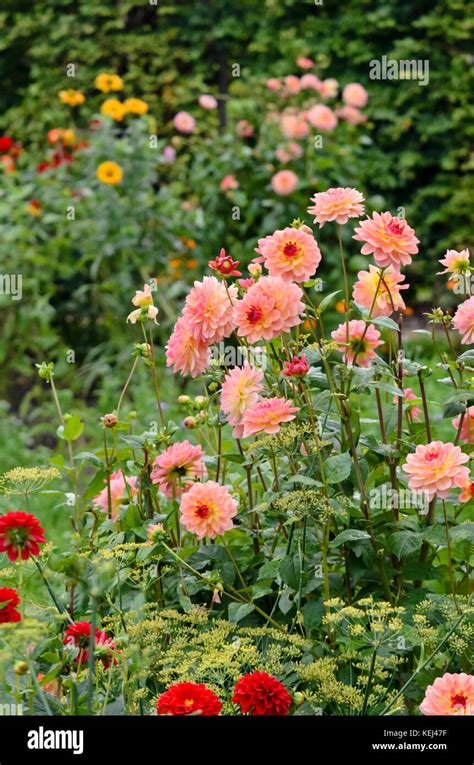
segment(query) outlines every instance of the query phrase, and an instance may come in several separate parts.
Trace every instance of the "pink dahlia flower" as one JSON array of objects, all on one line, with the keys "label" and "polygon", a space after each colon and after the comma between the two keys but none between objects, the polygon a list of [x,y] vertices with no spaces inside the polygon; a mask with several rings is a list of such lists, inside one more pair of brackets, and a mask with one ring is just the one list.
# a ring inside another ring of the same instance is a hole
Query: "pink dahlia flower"
[{"label": "pink dahlia flower", "polygon": [[333,78],[330,78],[323,81],[319,84],[318,90],[322,98],[332,98],[336,96],[339,86],[339,84],[337,80]]},{"label": "pink dahlia flower", "polygon": [[161,454],[156,457],[153,463],[151,477],[152,482],[159,485],[159,489],[170,499],[179,497],[182,490],[186,491],[192,484],[192,480],[204,480],[207,476],[207,471],[203,461],[204,453],[200,445],[193,445],[186,440],[171,445]]},{"label": "pink dahlia flower", "polygon": [[405,310],[405,305],[399,290],[408,289],[409,285],[401,285],[405,278],[401,273],[390,270],[385,271],[381,281],[380,276],[380,270],[369,264],[369,271],[358,271],[358,279],[353,288],[353,298],[356,303],[372,311],[371,316],[375,318],[381,316],[389,316],[394,311]]},{"label": "pink dahlia flower", "polygon": [[426,445],[418,445],[413,454],[408,454],[403,469],[409,476],[408,484],[411,489],[425,492],[429,501],[438,496],[443,499],[447,497],[449,489],[460,484],[456,483],[461,480],[467,482],[469,474],[468,468],[463,465],[469,461],[469,456],[463,453],[460,448],[452,443],[444,443],[440,441],[434,441]]},{"label": "pink dahlia flower", "polygon": [[223,534],[233,527],[232,519],[237,513],[238,504],[232,497],[227,488],[213,481],[208,481],[204,483],[195,483],[183,496],[180,504],[181,522],[189,532],[194,533],[200,539],[207,537],[211,539]]},{"label": "pink dahlia flower", "polygon": [[[474,406],[469,406],[464,416],[460,434],[460,439],[467,443],[474,444]],[[462,415],[458,415],[452,422],[453,426],[458,430]]]},{"label": "pink dahlia flower", "polygon": [[310,366],[307,361],[305,354],[301,354],[301,357],[293,356],[291,362],[284,362],[283,375],[287,377],[292,377],[301,378],[305,376],[310,370]]},{"label": "pink dahlia flower", "polygon": [[296,62],[299,67],[303,69],[308,69],[313,67],[314,66],[314,62],[311,58],[303,56],[301,56],[297,58]]},{"label": "pink dahlia flower", "polygon": [[224,192],[230,190],[234,190],[239,188],[239,183],[233,175],[229,174],[229,175],[224,176],[220,183],[220,190]]},{"label": "pink dahlia flower", "polygon": [[261,278],[250,287],[242,299],[236,303],[235,315],[239,336],[245,336],[251,344],[263,338],[268,341],[273,339],[282,333],[301,323],[300,315],[305,309],[302,299],[303,293],[300,287],[278,276],[271,277],[267,276]]},{"label": "pink dahlia flower", "polygon": [[280,125],[282,133],[289,139],[297,139],[306,137],[310,130],[306,120],[302,114],[282,113],[280,120]]},{"label": "pink dahlia flower", "polygon": [[376,357],[375,349],[384,343],[380,340],[380,334],[372,324],[366,325],[363,320],[351,320],[348,325],[349,331],[348,339],[346,323],[340,324],[338,328],[331,333],[331,337],[338,344],[338,348],[343,355],[344,361],[349,364],[357,363],[360,366],[365,367],[370,366],[372,359]]},{"label": "pink dahlia flower", "polygon": [[424,715],[433,716],[448,716],[459,715],[474,716],[474,675],[469,675],[465,673],[454,674],[446,673],[442,676],[435,679],[434,683],[426,688],[424,700],[420,706],[420,710]]},{"label": "pink dahlia flower", "polygon": [[319,91],[320,86],[321,82],[317,76],[311,73],[305,73],[300,79],[300,90],[311,89],[317,91]]},{"label": "pink dahlia flower", "polygon": [[362,194],[355,189],[348,187],[341,187],[337,188],[331,188],[324,192],[317,193],[311,200],[314,204],[308,208],[308,213],[315,216],[314,222],[318,222],[321,229],[325,223],[334,221],[341,225],[347,223],[350,218],[359,217],[363,214],[364,210],[363,202],[364,198]]},{"label": "pink dahlia flower", "polygon": [[[412,388],[405,388],[403,391],[403,402],[408,404],[407,415],[411,421],[418,421],[420,412],[420,408],[415,405],[410,403],[412,401],[416,401],[418,397],[413,392]],[[399,398],[398,396],[393,396],[393,404],[398,404]]]},{"label": "pink dahlia flower", "polygon": [[314,128],[324,131],[329,132],[335,129],[338,121],[334,111],[327,106],[322,104],[317,104],[309,109],[306,113],[306,118]]},{"label": "pink dahlia flower", "polygon": [[349,83],[344,88],[342,94],[343,101],[350,106],[358,108],[362,108],[368,103],[368,94],[365,88],[358,83]]},{"label": "pink dahlia flower", "polygon": [[177,321],[175,325],[166,347],[166,360],[167,366],[172,366],[175,373],[180,372],[182,376],[190,375],[194,378],[203,373],[207,368],[209,364],[209,348],[207,343],[196,339],[195,335],[188,322],[181,316]]},{"label": "pink dahlia flower", "polygon": [[393,216],[388,211],[381,214],[374,212],[372,217],[361,222],[359,227],[355,229],[356,233],[353,238],[358,241],[364,242],[360,252],[364,255],[373,254],[376,264],[382,267],[392,266],[394,270],[399,271],[401,266],[409,265],[412,261],[411,255],[418,252],[418,240],[413,229],[409,226],[406,220]]},{"label": "pink dahlia flower", "polygon": [[203,94],[199,96],[198,102],[201,108],[208,110],[212,110],[217,109],[218,103],[215,97],[211,95],[207,94]]},{"label": "pink dahlia flower", "polygon": [[447,250],[444,259],[439,260],[440,263],[445,266],[445,269],[437,274],[443,274],[448,273],[452,275],[462,275],[470,272],[470,253],[468,249],[465,249],[459,252],[455,250]]},{"label": "pink dahlia flower", "polygon": [[336,110],[336,116],[350,124],[354,125],[358,125],[363,123],[367,121],[367,116],[363,114],[356,108],[352,106],[346,105]]},{"label": "pink dahlia flower", "polygon": [[196,280],[186,299],[182,315],[197,341],[210,345],[219,342],[230,335],[235,327],[233,304],[237,298],[238,291],[235,286],[230,286],[227,291],[224,283],[213,276],[205,276],[201,282]]},{"label": "pink dahlia flower", "polygon": [[474,500],[474,482],[469,476],[466,481],[465,477],[461,477],[456,480],[456,485],[461,488],[461,492],[458,498],[459,502],[466,502]]},{"label": "pink dahlia flower", "polygon": [[296,228],[288,227],[282,230],[277,230],[272,235],[258,241],[258,250],[263,259],[270,276],[280,276],[285,279],[300,282],[307,281],[315,272],[321,260],[321,254],[317,243],[313,235]]},{"label": "pink dahlia flower", "polygon": [[184,134],[189,134],[193,132],[195,128],[196,123],[194,118],[188,112],[184,111],[179,111],[175,116],[173,120],[173,124],[176,129],[180,132]]},{"label": "pink dahlia flower", "polygon": [[247,138],[251,137],[254,133],[254,128],[252,124],[246,119],[242,119],[237,122],[236,127],[236,134],[243,138]]},{"label": "pink dahlia flower", "polygon": [[[138,494],[138,490],[136,487],[137,477],[133,476],[125,478],[121,470],[110,474],[110,482],[111,514],[114,521],[118,516],[120,505],[132,495]],[[98,494],[94,497],[93,504],[104,512],[108,513],[108,491],[107,486]]]},{"label": "pink dahlia flower", "polygon": [[460,304],[453,318],[453,325],[459,332],[462,335],[461,344],[470,344],[474,342],[474,296],[472,296],[467,300],[461,304]]},{"label": "pink dahlia flower", "polygon": [[221,400],[221,410],[227,415],[229,424],[233,426],[233,438],[241,438],[243,433],[242,419],[244,414],[247,409],[258,401],[259,395],[263,388],[262,382],[263,378],[263,371],[252,367],[246,362],[242,368],[237,367],[230,371],[225,377],[222,385]]},{"label": "pink dahlia flower", "polygon": [[289,75],[284,78],[285,93],[293,95],[299,93],[300,89],[300,80],[298,76],[293,75]]},{"label": "pink dahlia flower", "polygon": [[281,170],[272,176],[271,182],[272,188],[274,192],[281,196],[286,196],[294,192],[298,184],[298,177],[292,170]]},{"label": "pink dahlia flower", "polygon": [[272,91],[276,91],[280,89],[281,85],[280,79],[276,78],[271,78],[266,81],[266,85],[268,89]]},{"label": "pink dahlia flower", "polygon": [[284,398],[273,397],[271,398],[262,399],[246,410],[242,419],[243,429],[243,437],[245,438],[258,433],[264,432],[270,434],[274,434],[279,432],[281,424],[295,419],[295,413],[299,411],[299,407],[292,406],[292,402]]}]

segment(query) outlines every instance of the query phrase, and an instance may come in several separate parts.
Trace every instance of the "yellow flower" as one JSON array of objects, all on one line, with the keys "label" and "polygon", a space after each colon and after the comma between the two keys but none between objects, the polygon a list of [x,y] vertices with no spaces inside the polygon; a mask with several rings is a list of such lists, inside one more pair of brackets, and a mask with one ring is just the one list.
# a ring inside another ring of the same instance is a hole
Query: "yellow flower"
[{"label": "yellow flower", "polygon": [[62,133],[62,140],[65,145],[70,146],[74,145],[76,141],[76,137],[74,131],[70,129],[65,129]]},{"label": "yellow flower", "polygon": [[126,113],[126,110],[122,102],[114,98],[110,98],[103,102],[100,108],[101,113],[112,118],[117,121],[122,121]]},{"label": "yellow flower", "polygon": [[72,89],[62,90],[58,93],[59,98],[61,102],[68,105],[72,107],[78,106],[84,103],[85,99],[84,94],[80,91]]},{"label": "yellow flower", "polygon": [[103,183],[111,185],[117,185],[122,179],[123,173],[121,167],[113,161],[105,161],[98,166],[97,171],[97,178]]},{"label": "yellow flower", "polygon": [[134,113],[132,114],[142,115],[147,113],[149,108],[147,103],[141,99],[135,98],[129,98],[124,101],[123,105],[128,113]]},{"label": "yellow flower", "polygon": [[122,78],[115,74],[106,73],[102,73],[97,76],[95,80],[95,87],[105,93],[112,91],[118,91],[123,89],[123,82]]}]

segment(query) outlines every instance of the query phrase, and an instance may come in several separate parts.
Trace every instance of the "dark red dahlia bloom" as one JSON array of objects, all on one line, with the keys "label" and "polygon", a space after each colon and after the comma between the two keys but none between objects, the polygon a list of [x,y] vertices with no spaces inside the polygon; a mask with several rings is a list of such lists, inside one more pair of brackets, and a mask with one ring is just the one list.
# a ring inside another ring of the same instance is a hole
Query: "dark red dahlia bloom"
[{"label": "dark red dahlia bloom", "polygon": [[4,136],[0,137],[0,153],[4,153],[9,151],[13,146],[13,140],[8,136]]},{"label": "dark red dahlia bloom", "polygon": [[21,615],[16,609],[20,602],[20,599],[16,590],[11,588],[0,588],[0,623],[13,623],[21,621]]},{"label": "dark red dahlia bloom", "polygon": [[239,680],[235,686],[232,701],[240,706],[243,713],[249,713],[253,716],[286,716],[292,703],[292,698],[282,683],[275,678],[262,671],[256,671],[246,675]]},{"label": "dark red dahlia bloom", "polygon": [[[91,624],[86,621],[80,621],[73,624],[65,630],[63,644],[75,647],[79,649],[76,658],[77,664],[87,664],[89,657],[89,644],[91,629]],[[95,655],[103,664],[106,669],[110,666],[112,659],[113,652],[118,652],[112,639],[107,636],[105,632],[96,628],[95,633]],[[117,665],[117,659],[113,658],[113,663]]]},{"label": "dark red dahlia bloom", "polygon": [[33,515],[20,511],[11,511],[0,517],[0,552],[6,552],[10,561],[16,561],[21,553],[22,560],[27,560],[30,555],[35,556],[39,555],[39,544],[45,543],[44,531],[39,522]]},{"label": "dark red dahlia bloom", "polygon": [[164,693],[159,698],[156,705],[158,715],[173,715],[177,716],[192,715],[214,716],[219,715],[222,707],[222,703],[213,691],[212,691],[203,684],[197,684],[190,682],[182,682],[172,686]]}]

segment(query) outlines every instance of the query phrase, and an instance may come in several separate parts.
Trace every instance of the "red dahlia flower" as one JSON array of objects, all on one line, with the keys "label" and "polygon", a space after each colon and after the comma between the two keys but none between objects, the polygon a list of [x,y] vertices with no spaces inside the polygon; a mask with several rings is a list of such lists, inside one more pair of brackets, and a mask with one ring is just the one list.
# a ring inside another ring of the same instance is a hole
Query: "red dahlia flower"
[{"label": "red dahlia flower", "polygon": [[9,151],[13,146],[13,140],[8,136],[4,136],[0,137],[0,153],[4,153]]},{"label": "red dahlia flower", "polygon": [[[91,629],[91,625],[87,620],[73,623],[65,632],[65,636],[63,640],[63,645],[73,646],[79,648],[76,660],[79,665],[87,663],[89,658],[89,644]],[[111,664],[112,653],[117,651],[116,647],[113,641],[107,636],[105,632],[96,628],[95,633],[95,656],[101,660],[106,670]],[[114,657],[113,661],[115,665],[117,661]]]},{"label": "red dahlia flower", "polygon": [[284,362],[284,367],[283,374],[288,377],[302,377],[306,375],[310,370],[310,366],[307,361],[306,357],[303,353],[300,358],[294,355],[291,362]]},{"label": "red dahlia flower", "polygon": [[171,715],[176,716],[193,715],[214,716],[219,715],[222,707],[222,703],[213,691],[212,691],[203,684],[198,684],[190,682],[182,682],[172,686],[159,697],[156,706],[158,715]]},{"label": "red dahlia flower", "polygon": [[0,552],[6,552],[10,561],[16,561],[21,553],[22,560],[27,560],[30,555],[35,556],[39,555],[39,543],[45,543],[44,530],[40,525],[38,519],[31,514],[20,511],[11,511],[0,517]]},{"label": "red dahlia flower", "polygon": [[0,623],[12,623],[21,621],[21,616],[16,609],[20,602],[20,599],[16,590],[11,588],[0,588]]},{"label": "red dahlia flower", "polygon": [[292,703],[292,698],[282,683],[275,678],[262,671],[256,671],[246,675],[239,680],[235,686],[232,701],[240,706],[243,713],[248,713],[252,716],[286,716]]},{"label": "red dahlia flower", "polygon": [[230,256],[226,255],[225,249],[223,247],[218,255],[213,261],[209,261],[209,267],[214,270],[218,271],[221,275],[226,277],[231,276],[240,276],[242,275],[240,271],[236,270],[239,263],[239,261],[234,261]]}]

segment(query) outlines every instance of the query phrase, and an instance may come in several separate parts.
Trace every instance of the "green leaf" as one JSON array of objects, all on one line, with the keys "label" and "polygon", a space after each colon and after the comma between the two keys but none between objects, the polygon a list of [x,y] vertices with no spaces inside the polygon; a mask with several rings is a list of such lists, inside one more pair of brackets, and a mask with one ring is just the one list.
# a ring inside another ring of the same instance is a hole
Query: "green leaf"
[{"label": "green leaf", "polygon": [[397,323],[393,320],[388,317],[379,317],[377,318],[371,319],[371,323],[378,327],[381,327],[387,329],[398,330],[399,328]]},{"label": "green leaf", "polygon": [[333,299],[343,291],[341,290],[337,290],[324,297],[318,307],[318,311],[321,315],[330,305]]},{"label": "green leaf", "polygon": [[70,441],[74,441],[78,439],[81,435],[84,429],[84,424],[78,415],[71,415],[66,421],[63,431],[62,437],[66,440]]},{"label": "green leaf", "polygon": [[330,543],[330,548],[336,548],[348,542],[355,541],[361,541],[365,540],[370,539],[370,535],[366,532],[362,530],[354,529],[346,529],[338,534]]},{"label": "green leaf", "polygon": [[452,402],[448,403],[444,406],[443,413],[443,419],[447,418],[451,418],[463,413],[466,411],[466,406],[462,403],[458,403]]},{"label": "green leaf", "polygon": [[294,590],[298,590],[300,581],[299,564],[299,555],[288,556],[283,559],[280,565],[279,572],[284,583]]},{"label": "green leaf", "polygon": [[243,619],[251,613],[254,609],[254,605],[249,603],[231,603],[228,607],[228,615],[229,621],[233,623],[237,623]]},{"label": "green leaf", "polygon": [[346,479],[349,477],[352,467],[352,459],[349,452],[338,455],[332,456],[325,461],[325,475],[328,483],[337,483]]},{"label": "green leaf", "polygon": [[454,542],[463,541],[469,541],[474,545],[474,522],[470,521],[461,523],[457,526],[450,529],[450,536]]},{"label": "green leaf", "polygon": [[317,600],[311,600],[304,605],[302,609],[305,627],[309,630],[316,629],[320,626],[325,612],[325,610],[322,598]]},{"label": "green leaf", "polygon": [[388,537],[387,543],[390,550],[392,552],[399,558],[405,557],[418,551],[421,547],[423,540],[423,535],[422,533],[405,530],[403,531],[395,532]]}]

